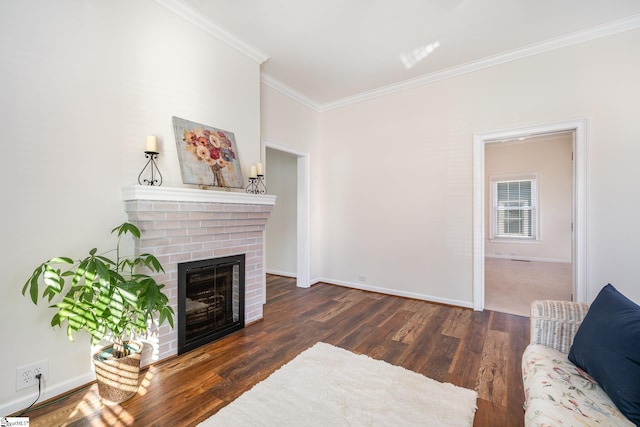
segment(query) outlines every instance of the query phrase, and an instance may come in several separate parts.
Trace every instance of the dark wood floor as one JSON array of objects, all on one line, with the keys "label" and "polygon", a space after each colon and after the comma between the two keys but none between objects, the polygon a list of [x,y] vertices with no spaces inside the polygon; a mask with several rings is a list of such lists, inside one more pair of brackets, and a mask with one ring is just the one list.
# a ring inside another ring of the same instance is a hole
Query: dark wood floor
[{"label": "dark wood floor", "polygon": [[207,418],[307,348],[320,341],[334,345],[416,371],[437,380],[476,390],[479,395],[474,427],[523,426],[523,389],[520,371],[520,358],[529,338],[528,318],[488,311],[482,312],[373,293],[319,283],[308,289],[295,288],[295,280],[276,276],[267,276],[267,304],[264,311],[264,319],[216,342],[152,366],[146,371],[138,395],[119,405],[105,406],[100,403],[95,385],[81,389],[73,395],[27,414],[31,427],[64,425],[81,426],[186,426],[195,425]]}]

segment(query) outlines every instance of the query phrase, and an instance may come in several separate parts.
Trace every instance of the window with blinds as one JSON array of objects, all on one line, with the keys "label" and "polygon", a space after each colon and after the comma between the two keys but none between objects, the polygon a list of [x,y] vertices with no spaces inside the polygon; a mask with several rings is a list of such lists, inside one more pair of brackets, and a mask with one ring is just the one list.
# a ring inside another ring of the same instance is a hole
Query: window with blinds
[{"label": "window with blinds", "polygon": [[536,179],[527,179],[525,180],[494,181],[493,186],[494,204],[493,208],[494,224],[493,234],[495,238],[503,238],[536,239]]}]

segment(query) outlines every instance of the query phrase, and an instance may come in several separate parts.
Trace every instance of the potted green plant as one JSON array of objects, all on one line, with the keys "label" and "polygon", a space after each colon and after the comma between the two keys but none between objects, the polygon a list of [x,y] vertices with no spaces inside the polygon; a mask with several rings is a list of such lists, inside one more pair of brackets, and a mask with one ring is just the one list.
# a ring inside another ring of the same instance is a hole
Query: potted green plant
[{"label": "potted green plant", "polygon": [[156,256],[146,253],[135,256],[122,256],[120,252],[121,239],[126,234],[138,239],[141,231],[133,224],[126,222],[111,230],[112,234],[117,233],[117,243],[115,248],[108,252],[115,252],[115,258],[108,257],[109,253],[98,253],[96,248],[91,249],[88,256],[80,260],[64,257],[51,258],[38,266],[26,282],[22,290],[23,296],[28,292],[34,304],[38,303],[42,283],[42,298],[55,303],[49,307],[56,309],[50,325],[63,327],[66,323],[67,337],[73,342],[73,333],[82,330],[88,332],[94,345],[105,339],[113,343],[94,354],[93,360],[96,367],[96,374],[100,396],[107,401],[120,402],[134,395],[137,390],[142,344],[132,338],[147,332],[150,324],[157,321],[159,326],[166,321],[173,327],[173,310],[166,295],[162,292],[163,284],[159,284],[149,275],[140,271],[144,267],[152,273],[165,272]]}]

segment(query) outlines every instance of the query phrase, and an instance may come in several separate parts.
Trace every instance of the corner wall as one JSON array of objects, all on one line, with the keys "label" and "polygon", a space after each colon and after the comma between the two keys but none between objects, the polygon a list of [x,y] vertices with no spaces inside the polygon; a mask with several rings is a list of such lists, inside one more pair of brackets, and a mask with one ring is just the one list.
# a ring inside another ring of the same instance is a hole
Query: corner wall
[{"label": "corner wall", "polygon": [[126,219],[121,187],[134,183],[145,162],[143,150],[146,134],[158,135],[160,155],[159,166],[166,186],[182,186],[171,120],[174,115],[234,132],[242,165],[246,168],[260,159],[260,65],[151,0],[123,1],[30,0],[0,2],[0,80],[3,86],[0,107],[0,192],[4,209],[2,223],[3,247],[0,265],[3,275],[0,291],[4,316],[12,326],[1,328],[2,341],[11,345],[0,357],[0,415],[7,415],[32,403],[36,389],[14,390],[16,367],[48,359],[50,379],[45,383],[43,400],[93,380],[88,337],[79,333],[74,343],[68,342],[65,331],[49,327],[53,312],[43,303],[37,307],[19,293],[35,265],[53,256],[65,255],[79,258],[91,248],[110,249],[114,242],[108,231]]},{"label": "corner wall", "polygon": [[[319,134],[319,113],[293,100],[287,96],[262,83],[261,88],[261,128],[263,141],[267,141],[289,153],[303,153],[309,158],[310,180],[309,192],[310,202],[309,214],[310,228],[310,268],[309,275],[313,284],[316,278],[322,276],[321,270],[322,244],[322,207],[315,204],[317,200],[317,195],[325,191],[317,177],[320,170],[317,156],[320,146],[318,142]],[[270,265],[270,254],[274,251],[289,251],[282,244],[291,240],[280,241],[275,231],[270,229],[268,223],[267,236],[267,267],[272,270],[280,267]],[[277,215],[278,206],[283,199],[295,200],[297,196],[295,189],[281,187],[282,192],[278,194],[278,200],[273,215]],[[271,175],[270,165],[266,164],[266,177],[268,186]]]},{"label": "corner wall", "polygon": [[640,208],[639,200],[624,195],[634,194],[638,179],[635,161],[640,155],[640,131],[636,125],[637,103],[640,93],[637,77],[640,73],[640,31],[634,30],[542,54],[322,113],[320,117],[320,139],[316,148],[314,178],[323,191],[313,195],[313,205],[322,207],[320,240],[322,280],[345,285],[466,306],[473,306],[473,134],[586,118],[588,123],[587,280],[587,298],[591,301],[604,284],[611,282],[632,299],[639,301],[634,243],[640,239],[640,232],[623,219]]}]

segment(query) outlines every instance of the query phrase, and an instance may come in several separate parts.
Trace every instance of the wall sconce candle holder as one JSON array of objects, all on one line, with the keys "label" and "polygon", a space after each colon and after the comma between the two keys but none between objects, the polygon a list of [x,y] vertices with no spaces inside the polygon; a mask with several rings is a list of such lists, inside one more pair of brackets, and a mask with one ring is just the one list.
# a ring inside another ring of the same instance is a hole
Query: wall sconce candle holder
[{"label": "wall sconce candle holder", "polygon": [[264,175],[257,175],[257,177],[249,177],[249,183],[246,188],[246,192],[250,194],[266,194],[267,190],[266,186],[264,182]]},{"label": "wall sconce candle holder", "polygon": [[[145,156],[148,160],[146,164],[140,173],[138,177],[138,182],[140,185],[161,186],[162,182],[162,176],[159,170],[155,161],[158,157],[159,152],[153,151],[145,151]],[[145,174],[145,170],[148,177],[149,174],[151,179],[142,178],[143,174]]]}]

